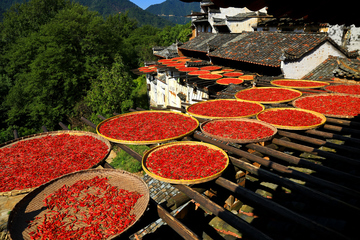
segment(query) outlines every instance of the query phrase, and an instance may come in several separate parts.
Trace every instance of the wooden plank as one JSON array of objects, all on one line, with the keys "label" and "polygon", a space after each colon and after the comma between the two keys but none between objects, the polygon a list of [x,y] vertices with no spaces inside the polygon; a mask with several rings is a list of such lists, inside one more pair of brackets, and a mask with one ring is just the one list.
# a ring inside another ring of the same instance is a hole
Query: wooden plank
[{"label": "wooden plank", "polygon": [[174,217],[161,206],[162,205],[157,204],[157,209],[159,217],[163,219],[169,226],[181,236],[185,239],[188,240],[196,239],[200,239],[198,236],[187,227]]},{"label": "wooden plank", "polygon": [[291,221],[304,227],[319,236],[326,237],[326,239],[347,239],[347,237],[320,224],[290,210],[249,190],[234,183],[224,178],[220,177],[214,182],[217,184],[224,188],[225,188],[239,195],[239,198],[245,198],[248,200],[261,206],[272,213],[279,215]]},{"label": "wooden plank", "polygon": [[187,195],[198,203],[229,224],[234,227],[242,233],[246,238],[260,240],[271,239],[271,238],[237,216],[213,202],[207,198],[196,191],[185,185],[172,185],[179,190]]},{"label": "wooden plank", "polygon": [[[312,183],[316,183],[320,184],[317,178],[314,178],[313,176],[302,173],[295,170],[274,162],[272,161],[266,160],[261,157],[255,155],[250,153],[227,145],[213,140],[195,133],[194,137],[199,140],[213,144],[230,152],[237,155],[245,158],[251,161],[256,162],[262,165],[273,169],[281,173],[287,174],[296,178],[302,177],[312,181]],[[300,188],[300,190],[303,190],[303,194],[311,198],[315,198],[319,201],[321,201],[325,204],[330,204],[335,207],[340,208],[348,213],[354,212],[358,212],[360,215],[360,209],[347,203],[335,198],[309,188],[300,187],[302,186],[298,184],[292,186],[295,187]]]},{"label": "wooden plank", "polygon": [[346,142],[360,144],[360,139],[352,137],[348,137],[337,134],[322,131],[311,129],[313,130],[309,130],[305,131],[305,133],[313,135],[318,136],[325,138],[335,139],[342,140]]},{"label": "wooden plank", "polygon": [[[360,153],[360,149],[358,148],[351,147],[342,145],[336,144],[319,139],[306,136],[298,134],[291,132],[280,130],[278,130],[278,134],[281,136],[282,136],[298,140],[312,144],[318,145],[319,146],[323,146],[335,149],[344,151],[350,153],[355,153],[359,154]],[[360,163],[360,161],[356,161],[359,163]]]},{"label": "wooden plank", "polygon": [[[342,179],[353,181],[360,183],[360,177],[349,174],[335,169],[313,163],[305,159],[293,156],[288,154],[255,144],[247,144],[246,147],[277,158],[285,161],[292,164],[312,169],[321,172],[335,176]],[[278,139],[273,139],[272,141],[274,144],[291,148],[293,145],[293,143],[284,140]],[[303,148],[296,148],[296,150],[303,151]]]}]

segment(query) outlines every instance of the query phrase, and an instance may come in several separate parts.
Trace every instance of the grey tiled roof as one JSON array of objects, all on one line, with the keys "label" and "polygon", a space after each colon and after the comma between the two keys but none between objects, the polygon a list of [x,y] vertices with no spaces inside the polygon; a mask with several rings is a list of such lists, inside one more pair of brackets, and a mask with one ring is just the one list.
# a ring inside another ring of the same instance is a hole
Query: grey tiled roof
[{"label": "grey tiled roof", "polygon": [[238,34],[236,33],[224,34],[202,33],[197,37],[187,42],[179,48],[190,51],[206,52],[210,51],[209,56],[262,65],[276,67],[280,67],[280,57],[284,54],[287,59],[298,59],[307,53],[311,51],[324,42],[328,41],[345,54],[349,56],[355,53],[350,53],[336,44],[325,33],[288,33],[266,32],[244,32]]}]

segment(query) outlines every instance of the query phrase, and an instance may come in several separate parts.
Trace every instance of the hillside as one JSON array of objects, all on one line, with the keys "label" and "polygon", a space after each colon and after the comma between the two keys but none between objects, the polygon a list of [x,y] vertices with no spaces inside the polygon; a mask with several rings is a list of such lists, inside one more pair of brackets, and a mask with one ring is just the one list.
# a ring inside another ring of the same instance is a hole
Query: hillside
[{"label": "hillside", "polygon": [[167,0],[164,2],[159,4],[155,4],[148,7],[146,10],[147,11],[155,15],[160,16],[164,18],[177,24],[183,24],[188,23],[191,19],[184,16],[191,14],[191,11],[197,12],[200,11],[200,6],[199,2],[196,2],[188,3],[177,0]]},{"label": "hillside", "polygon": [[[149,12],[142,9],[135,4],[128,0],[73,0],[85,6],[89,7],[89,10],[98,12],[105,17],[112,14],[129,12],[128,16],[135,19],[139,22],[139,26],[147,25],[147,24],[151,25],[155,27],[162,28],[166,26],[174,26],[174,23],[163,18],[156,16]],[[0,21],[2,21],[2,14],[12,5],[16,3],[22,3],[24,0],[0,0]]]}]

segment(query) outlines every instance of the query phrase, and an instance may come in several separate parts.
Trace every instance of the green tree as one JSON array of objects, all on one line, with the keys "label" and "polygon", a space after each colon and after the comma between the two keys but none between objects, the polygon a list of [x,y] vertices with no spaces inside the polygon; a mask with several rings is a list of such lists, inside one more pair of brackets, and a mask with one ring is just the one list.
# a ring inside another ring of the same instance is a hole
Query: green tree
[{"label": "green tree", "polygon": [[116,56],[115,61],[110,69],[105,67],[100,71],[99,76],[91,81],[91,87],[86,96],[85,99],[86,104],[90,107],[93,113],[91,120],[95,122],[98,122],[97,114],[99,114],[108,117],[112,116],[114,112],[123,113],[133,106],[133,101],[131,95],[135,85],[133,80],[129,73],[129,71],[124,64],[120,56]]},{"label": "green tree", "polygon": [[9,63],[6,69],[9,76],[15,79],[15,84],[10,90],[5,102],[7,109],[7,124],[31,127],[38,127],[45,124],[50,129],[57,125],[58,121],[66,121],[67,116],[71,115],[75,104],[81,100],[90,86],[89,78],[96,78],[100,66],[110,65],[113,61],[113,56],[121,42],[121,38],[113,38],[110,27],[104,24],[104,19],[95,12],[88,11],[86,7],[74,3],[70,7],[59,11],[52,20],[41,26],[39,30],[26,37],[20,38],[14,46],[7,52],[6,57]]}]

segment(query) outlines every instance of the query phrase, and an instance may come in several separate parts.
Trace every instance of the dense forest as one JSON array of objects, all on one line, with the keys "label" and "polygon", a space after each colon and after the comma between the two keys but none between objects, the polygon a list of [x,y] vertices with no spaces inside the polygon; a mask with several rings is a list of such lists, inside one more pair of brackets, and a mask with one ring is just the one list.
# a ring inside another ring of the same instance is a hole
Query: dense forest
[{"label": "dense forest", "polygon": [[110,15],[105,18],[95,11],[91,11],[86,7],[68,0],[31,0],[25,3],[13,5],[4,15],[0,27],[0,143],[12,139],[13,130],[17,129],[21,136],[39,132],[42,126],[46,126],[50,130],[58,130],[60,121],[66,124],[72,129],[82,130],[84,127],[79,119],[83,116],[98,124],[97,114],[109,117],[115,112],[124,113],[131,107],[138,107],[147,108],[146,87],[144,76],[134,76],[130,70],[139,67],[146,61],[154,60],[152,53],[152,46],[167,46],[177,41],[187,41],[188,36],[191,32],[190,24],[184,25],[168,26],[161,29],[148,25],[141,26],[126,13]]}]

